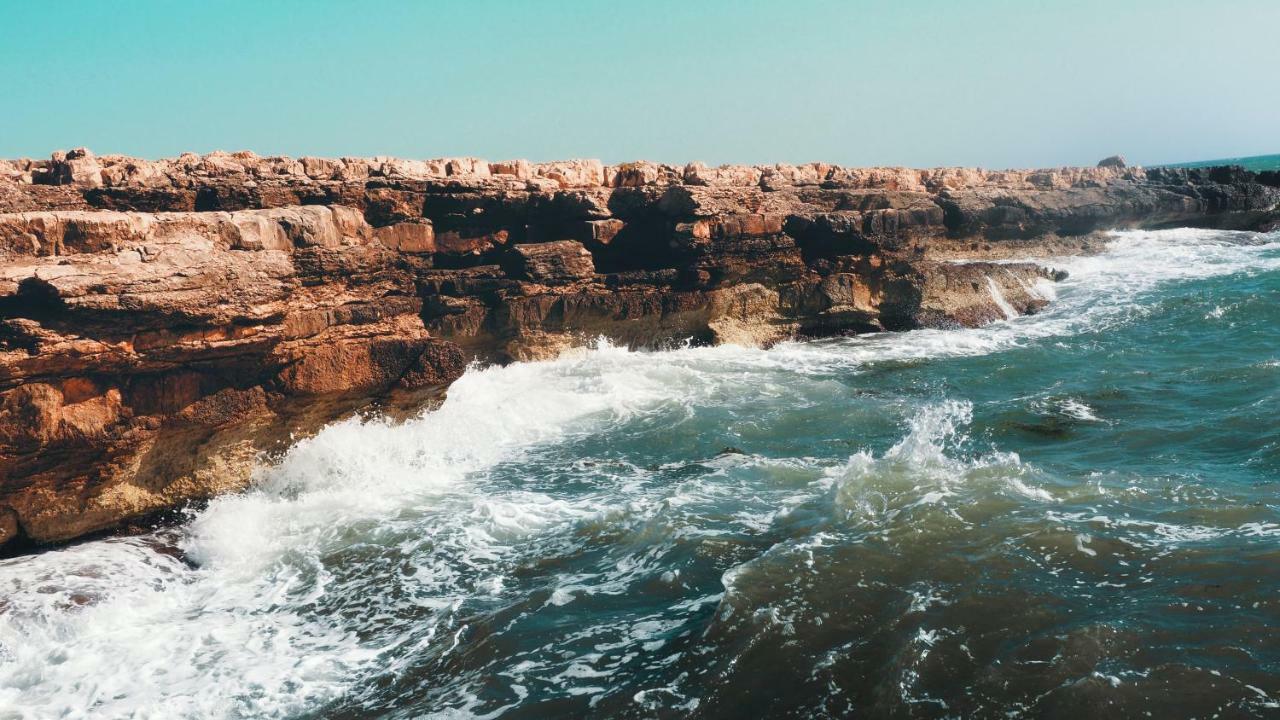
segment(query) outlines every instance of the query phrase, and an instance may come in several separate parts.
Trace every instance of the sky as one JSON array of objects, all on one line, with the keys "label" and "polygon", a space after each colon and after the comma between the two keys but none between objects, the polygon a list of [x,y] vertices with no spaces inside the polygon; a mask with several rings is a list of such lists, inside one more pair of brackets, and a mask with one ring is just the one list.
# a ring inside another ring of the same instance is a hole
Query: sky
[{"label": "sky", "polygon": [[266,155],[528,158],[535,161],[585,157],[612,162],[646,159],[664,162],[757,163],[822,161],[850,165],[1026,167],[1090,164],[1117,152],[1138,165],[1280,152],[1280,1],[1274,0],[844,0],[579,1],[575,0],[233,1],[24,2],[0,0],[0,157],[47,157],[53,150],[75,147],[154,158],[193,152],[248,149]]}]

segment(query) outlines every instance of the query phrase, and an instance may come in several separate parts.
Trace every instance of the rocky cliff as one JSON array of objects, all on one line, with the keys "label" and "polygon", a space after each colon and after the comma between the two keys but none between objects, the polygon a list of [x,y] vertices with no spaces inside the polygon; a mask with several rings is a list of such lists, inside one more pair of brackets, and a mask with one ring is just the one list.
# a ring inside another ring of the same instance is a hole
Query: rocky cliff
[{"label": "rocky cliff", "polygon": [[66,540],[246,484],[255,458],[370,402],[392,410],[427,404],[474,359],[491,362],[538,358],[601,335],[621,344],[651,347],[684,340],[765,344],[782,338],[983,323],[1041,307],[1054,272],[1032,264],[989,260],[1090,249],[1108,228],[1183,225],[1253,228],[1276,221],[1280,176],[1231,168],[1184,170],[1127,168],[1110,160],[1098,168],[992,172],[969,169],[845,168],[826,164],[719,167],[580,161],[538,164],[460,158],[425,161],[384,158],[300,159],[224,153],[151,161],[74,150],[45,160],[0,161],[0,542],[13,547]]}]

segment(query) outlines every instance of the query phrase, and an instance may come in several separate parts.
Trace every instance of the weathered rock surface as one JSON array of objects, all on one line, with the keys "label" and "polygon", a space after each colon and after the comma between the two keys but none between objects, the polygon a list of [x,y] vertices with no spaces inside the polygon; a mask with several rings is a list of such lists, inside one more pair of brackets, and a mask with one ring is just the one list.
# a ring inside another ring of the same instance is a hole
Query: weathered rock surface
[{"label": "weathered rock surface", "polygon": [[149,161],[77,150],[42,160],[0,161],[0,543],[62,541],[246,484],[254,458],[369,402],[418,407],[459,375],[469,360],[538,359],[601,335],[627,345],[651,347],[684,340],[765,344],[787,337],[931,326],[974,325],[1041,308],[1053,272],[1029,263],[985,263],[986,259],[1087,249],[1106,228],[1184,224],[1248,228],[1276,221],[1280,179],[1235,168],[1146,170],[1109,162],[1095,168],[995,172],[972,169],[843,168],[826,164],[710,167],[703,165],[489,162],[478,159],[286,158],[227,152]]}]

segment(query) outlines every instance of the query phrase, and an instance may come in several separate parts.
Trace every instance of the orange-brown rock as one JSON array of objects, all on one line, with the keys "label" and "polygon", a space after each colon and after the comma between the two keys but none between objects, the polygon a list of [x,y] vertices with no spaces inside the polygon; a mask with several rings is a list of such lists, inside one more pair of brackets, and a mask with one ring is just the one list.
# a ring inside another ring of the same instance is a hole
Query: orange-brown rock
[{"label": "orange-brown rock", "polygon": [[562,240],[543,243],[518,245],[511,249],[512,262],[509,274],[515,278],[537,282],[555,283],[588,280],[592,279],[595,273],[594,263],[591,255],[581,243],[571,240]]},{"label": "orange-brown rock", "polygon": [[1095,244],[1094,230],[1177,223],[1249,228],[1276,220],[1280,181],[1237,169],[1177,170],[1105,166],[1028,171],[966,169],[848,168],[825,164],[708,167],[702,164],[488,161],[475,158],[286,158],[222,152],[150,161],[77,149],[42,160],[0,161],[0,545],[63,541],[202,497],[243,487],[258,457],[367,403],[418,405],[461,374],[468,362],[538,358],[599,335],[636,347],[685,340],[766,344],[785,337],[981,323],[1038,309],[1045,301],[1036,288],[1054,275],[1034,265],[984,260],[1053,252]]},{"label": "orange-brown rock", "polygon": [[[423,324],[413,278],[402,262],[409,252],[431,252],[431,247],[410,246],[430,224],[416,220],[398,234],[400,253],[384,245],[360,212],[347,207],[304,206],[227,212],[163,213],[60,211],[0,215],[6,258],[0,269],[0,487],[0,531],[39,542],[66,539],[191,499],[243,486],[255,455],[297,432],[310,431],[336,414],[395,388],[447,383],[463,369],[460,351],[443,352]],[[320,416],[299,410],[303,398],[321,397],[331,408]]]}]

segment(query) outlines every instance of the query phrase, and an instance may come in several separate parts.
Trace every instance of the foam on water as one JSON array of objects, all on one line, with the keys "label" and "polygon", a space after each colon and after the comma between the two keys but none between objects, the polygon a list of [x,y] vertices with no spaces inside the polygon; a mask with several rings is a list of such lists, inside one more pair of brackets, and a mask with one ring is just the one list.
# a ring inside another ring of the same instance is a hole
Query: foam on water
[{"label": "foam on water", "polygon": [[1038,281],[1035,286],[1041,296],[1056,300],[1040,313],[1004,323],[992,323],[981,328],[958,330],[918,330],[907,333],[878,333],[842,340],[832,362],[860,365],[887,360],[899,361],[989,354],[1025,345],[1029,341],[1107,329],[1145,311],[1141,298],[1165,284],[1230,275],[1248,275],[1280,269],[1280,233],[1264,234],[1183,228],[1174,230],[1113,232],[1106,252],[1095,255],[1019,259],[1037,262],[1069,273],[1062,282]]},{"label": "foam on water", "polygon": [[1077,399],[1068,397],[1060,400],[1056,403],[1058,410],[1066,416],[1076,420],[1091,422],[1099,422],[1100,418],[1095,414],[1094,410],[1085,403]]},{"label": "foam on water", "polygon": [[1017,311],[1007,300],[1000,289],[992,278],[989,275],[986,279],[990,295],[996,306],[1000,309],[1006,320],[1012,320],[1020,315]]},{"label": "foam on water", "polygon": [[[987,355],[1051,338],[1105,330],[1145,312],[1144,297],[1166,283],[1280,269],[1278,237],[1196,230],[1116,233],[1107,253],[1044,261],[1071,274],[1057,286],[1036,284],[1035,293],[1058,299],[1039,315],[1018,318],[992,281],[991,294],[1010,320],[971,330],[888,333],[811,343],[783,343],[768,351],[729,346],[640,353],[602,343],[552,361],[467,370],[439,409],[398,425],[381,419],[347,419],[294,446],[278,463],[260,469],[253,490],[213,501],[183,526],[141,537],[100,540],[0,563],[0,717],[287,717],[344,699],[359,705],[369,677],[409,673],[422,653],[443,658],[459,652],[468,617],[527,599],[527,565],[582,553],[596,537],[625,545],[655,542],[677,555],[682,542],[750,543],[768,533],[798,532],[726,571],[721,615],[748,612],[733,595],[752,572],[769,572],[772,557],[798,558],[813,569],[857,533],[901,542],[983,522],[982,515],[1017,506],[1064,527],[1043,541],[1086,562],[1110,556],[1103,531],[1145,548],[1212,538],[1273,538],[1276,524],[1257,519],[1222,528],[1055,510],[1066,495],[1013,453],[972,447],[973,402],[953,397],[904,408],[903,434],[884,452],[855,449],[844,463],[731,454],[702,461],[690,482],[658,486],[648,478],[688,472],[679,460],[648,469],[623,464],[582,494],[560,493],[531,477],[513,482],[504,468],[533,464],[542,450],[599,437],[627,424],[675,426],[715,409],[804,402],[798,384],[819,398],[845,386],[822,384],[881,363]],[[606,655],[615,643],[625,660],[582,659],[554,668],[550,653],[534,653],[505,672],[513,684],[512,707],[540,682],[597,699],[643,653],[661,653],[687,619],[722,601],[714,590],[674,602],[670,612],[582,630]],[[591,597],[623,597],[641,587],[681,588],[680,570],[652,552],[603,562],[599,568],[555,571],[535,606],[568,611]],[[699,700],[688,678],[631,694],[640,708],[696,707]],[[479,699],[483,682],[469,678],[443,698],[452,711],[496,712],[502,708]],[[929,654],[952,642],[947,627],[921,628],[909,672],[921,672]],[[943,585],[913,586],[908,613],[936,612],[952,603]],[[1062,397],[1056,408],[1077,422],[1101,422],[1083,398]],[[768,627],[794,626],[797,606],[768,617]],[[906,674],[903,697],[933,702]]]},{"label": "foam on water", "polygon": [[218,498],[194,518],[178,541],[194,568],[136,538],[89,543],[0,564],[0,585],[9,597],[0,626],[0,707],[21,709],[24,718],[83,712],[164,717],[289,714],[334,696],[386,647],[369,647],[345,629],[303,619],[295,609],[309,607],[325,595],[330,573],[322,559],[357,542],[395,543],[435,525],[440,551],[428,554],[422,569],[428,605],[450,605],[460,594],[501,588],[501,570],[457,584],[456,565],[497,565],[505,549],[550,526],[597,512],[534,493],[482,494],[472,484],[475,475],[514,454],[598,423],[621,419],[661,403],[695,401],[707,388],[680,366],[643,363],[633,354],[602,345],[597,351],[553,362],[470,371],[451,388],[449,398],[439,410],[398,426],[381,420],[349,419],[297,444],[278,465],[263,470],[254,491]]}]

